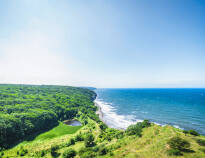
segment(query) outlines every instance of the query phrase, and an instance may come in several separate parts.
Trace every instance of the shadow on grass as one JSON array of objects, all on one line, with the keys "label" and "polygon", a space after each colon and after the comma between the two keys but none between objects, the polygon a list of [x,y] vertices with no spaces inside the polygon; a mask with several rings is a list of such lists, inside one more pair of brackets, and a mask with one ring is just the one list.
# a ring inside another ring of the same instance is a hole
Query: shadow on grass
[{"label": "shadow on grass", "polygon": [[24,141],[33,141],[38,135],[48,131],[55,127],[59,125],[59,122],[55,123],[57,124],[53,124],[53,125],[46,128],[42,130],[35,132],[30,135],[26,136],[26,137],[15,142],[9,146],[8,146],[7,150],[8,149],[12,148],[16,146]]},{"label": "shadow on grass", "polygon": [[196,151],[189,149],[183,149],[182,152],[189,153],[194,153]]},{"label": "shadow on grass", "polygon": [[51,154],[52,158],[57,158],[61,155],[60,154],[56,152],[52,152]]}]

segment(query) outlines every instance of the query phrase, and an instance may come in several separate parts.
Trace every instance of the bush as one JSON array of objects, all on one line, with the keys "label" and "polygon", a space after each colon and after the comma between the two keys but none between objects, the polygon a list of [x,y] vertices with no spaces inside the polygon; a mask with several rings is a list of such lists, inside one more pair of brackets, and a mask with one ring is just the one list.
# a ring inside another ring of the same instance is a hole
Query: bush
[{"label": "bush", "polygon": [[78,134],[77,136],[76,134],[75,141],[76,142],[85,140],[84,139],[84,138],[82,134]]},{"label": "bush", "polygon": [[99,126],[101,130],[105,130],[107,128],[107,124],[106,126],[102,121],[100,124],[99,122]]},{"label": "bush", "polygon": [[28,152],[28,150],[23,148],[23,146],[21,146],[19,151],[17,151],[17,155],[21,156],[25,156]]},{"label": "bush", "polygon": [[90,147],[94,146],[94,136],[92,134],[88,134],[85,139],[84,141],[85,145],[85,147]]},{"label": "bush", "polygon": [[51,146],[51,156],[54,157],[56,157],[60,155],[55,151],[59,149],[59,146],[57,145],[53,146]]},{"label": "bush", "polygon": [[182,151],[188,149],[190,147],[190,143],[187,141],[177,136],[172,138],[168,141],[168,146],[169,144],[170,148],[180,150],[178,151]]},{"label": "bush", "polygon": [[99,149],[99,154],[100,156],[108,154],[107,153],[107,148],[104,147]]},{"label": "bush", "polygon": [[149,120],[144,120],[141,124],[142,128],[146,128],[151,126],[151,122],[150,124]]},{"label": "bush", "polygon": [[124,132],[122,131],[118,131],[117,133],[116,131],[115,137],[118,139],[120,139],[124,137]]},{"label": "bush", "polygon": [[46,155],[46,151],[44,150],[43,150],[39,152],[38,155],[40,157],[44,157]]},{"label": "bush", "polygon": [[69,142],[70,145],[74,145],[75,143],[75,141],[72,137]]},{"label": "bush", "polygon": [[190,133],[186,130],[183,130],[184,135],[185,134],[189,134]]},{"label": "bush", "polygon": [[136,135],[140,137],[142,136],[141,131],[142,133],[142,129],[141,124],[137,123],[136,125],[130,125],[126,130],[127,135]]},{"label": "bush", "polygon": [[205,140],[201,139],[197,139],[197,143],[202,146],[205,146]]},{"label": "bush", "polygon": [[171,156],[176,155],[174,156],[179,156],[183,155],[180,150],[176,149],[169,149],[167,152],[167,154]]},{"label": "bush", "polygon": [[126,133],[129,135],[136,135],[140,137],[142,136],[141,132],[142,134],[142,129],[148,127],[152,126],[150,125],[152,124],[148,121],[150,120],[145,120],[142,122],[138,122],[137,124],[133,125],[131,125],[127,128]]},{"label": "bush", "polygon": [[189,134],[196,136],[199,136],[199,133],[194,130],[189,130],[189,132],[188,130]]},{"label": "bush", "polygon": [[99,151],[99,147],[97,146],[95,148],[94,146],[92,150],[94,151],[92,152],[98,152]]},{"label": "bush", "polygon": [[184,129],[183,133],[188,134],[194,135],[195,136],[199,136],[199,133],[194,130],[187,130],[189,131],[185,130]]},{"label": "bush", "polygon": [[67,145],[67,147],[75,144],[75,141],[72,137],[65,145],[66,147]]},{"label": "bush", "polygon": [[59,149],[59,145],[55,145],[51,146],[51,152],[55,151]]},{"label": "bush", "polygon": [[76,156],[76,151],[72,149],[69,149],[65,151],[62,156],[64,157],[62,158],[72,158]]}]

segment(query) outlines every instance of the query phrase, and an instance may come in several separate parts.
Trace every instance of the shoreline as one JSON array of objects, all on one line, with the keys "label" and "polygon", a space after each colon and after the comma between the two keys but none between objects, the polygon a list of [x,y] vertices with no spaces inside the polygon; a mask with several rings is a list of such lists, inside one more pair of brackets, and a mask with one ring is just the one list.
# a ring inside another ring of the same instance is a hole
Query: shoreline
[{"label": "shoreline", "polygon": [[[106,124],[109,128],[114,128],[120,130],[124,130],[127,128],[122,128],[112,127],[108,124],[104,117],[105,114],[103,113],[102,108],[96,101],[96,99],[92,102],[94,102],[94,104],[98,109],[96,112],[96,113],[99,117],[102,122]],[[179,127],[175,125],[163,124],[165,125],[154,122],[150,122],[152,123],[159,126],[164,127],[162,126],[167,126],[167,125],[172,127],[175,128],[182,130],[184,130],[184,129]],[[137,121],[134,123],[141,122],[142,122],[142,120],[141,121]]]},{"label": "shoreline", "polygon": [[97,102],[95,101],[97,100],[94,100],[94,104],[98,109],[96,112],[96,113],[99,117],[102,122],[103,122],[108,126],[105,122],[103,118],[104,115],[101,108]]},{"label": "shoreline", "polygon": [[98,108],[96,112],[96,113],[102,122],[108,126],[110,128],[112,128],[120,130],[126,130],[129,125],[134,124],[140,121],[132,122],[131,122],[121,119],[123,118],[120,118],[124,125],[123,127],[117,125],[119,120],[116,121],[113,117],[113,121],[112,119],[111,121],[112,117],[111,120],[109,117],[109,119],[107,118],[106,118],[105,114],[106,116],[105,111],[104,113],[100,104],[99,106],[99,104],[96,100],[96,99],[93,101],[95,106]]},{"label": "shoreline", "polygon": [[[114,126],[113,125],[113,124],[108,121],[111,121],[110,119],[108,120],[105,119],[105,115],[107,115],[102,111],[102,107],[96,102],[96,98],[93,102],[94,102],[94,105],[98,108],[96,112],[96,113],[99,117],[102,122],[106,124],[109,128],[112,128],[120,130],[126,130],[129,125],[130,125],[135,124],[138,122],[142,122],[144,120],[140,120],[134,121],[130,123],[126,122],[126,123],[128,126],[126,126],[125,128]],[[155,125],[163,127],[166,126],[171,126],[171,127],[176,129],[180,129],[182,131],[187,129],[182,128],[177,125],[166,124],[162,124],[155,122],[150,121],[150,123],[151,123]],[[115,120],[112,120],[112,122],[115,122],[116,124]],[[201,135],[202,135],[204,134],[198,133]],[[188,128],[187,130],[189,130]]]}]

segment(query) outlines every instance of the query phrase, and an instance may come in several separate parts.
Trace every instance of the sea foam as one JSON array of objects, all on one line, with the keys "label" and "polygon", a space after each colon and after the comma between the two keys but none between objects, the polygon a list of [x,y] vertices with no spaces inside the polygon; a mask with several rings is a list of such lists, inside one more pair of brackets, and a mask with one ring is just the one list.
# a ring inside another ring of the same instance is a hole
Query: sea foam
[{"label": "sea foam", "polygon": [[[116,113],[116,109],[112,106],[112,103],[108,103],[103,101],[99,99],[97,99],[93,102],[99,106],[102,114],[102,121],[106,124],[111,128],[121,129],[125,129],[129,126],[138,122],[142,122],[144,120],[136,119],[134,115],[120,115]],[[151,122],[153,123],[160,126],[165,126],[169,124],[164,124],[156,122]],[[171,125],[174,126],[175,128],[184,129],[177,125]]]},{"label": "sea foam", "polygon": [[133,115],[120,115],[116,113],[116,109],[112,106],[111,105],[113,104],[104,102],[102,100],[96,99],[94,102],[100,107],[102,114],[102,121],[110,127],[112,128],[121,129],[126,129],[129,125],[136,124],[138,122],[142,122],[142,120],[136,120]]}]

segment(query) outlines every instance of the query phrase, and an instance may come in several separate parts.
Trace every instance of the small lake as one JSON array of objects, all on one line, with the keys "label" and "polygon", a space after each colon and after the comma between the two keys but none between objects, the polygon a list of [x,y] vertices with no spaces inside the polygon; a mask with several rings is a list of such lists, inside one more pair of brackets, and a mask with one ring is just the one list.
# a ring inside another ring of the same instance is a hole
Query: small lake
[{"label": "small lake", "polygon": [[82,126],[81,122],[77,120],[67,120],[63,122],[66,124],[72,126]]}]

